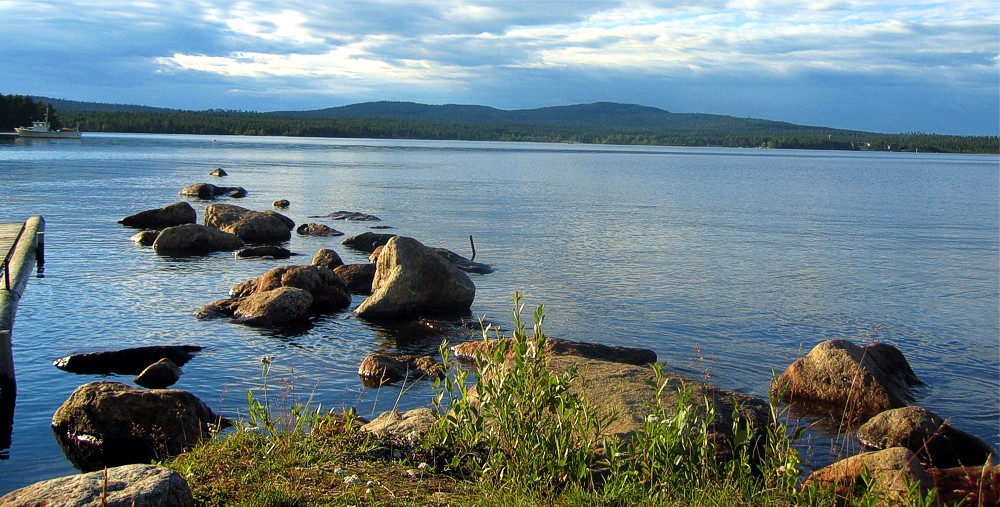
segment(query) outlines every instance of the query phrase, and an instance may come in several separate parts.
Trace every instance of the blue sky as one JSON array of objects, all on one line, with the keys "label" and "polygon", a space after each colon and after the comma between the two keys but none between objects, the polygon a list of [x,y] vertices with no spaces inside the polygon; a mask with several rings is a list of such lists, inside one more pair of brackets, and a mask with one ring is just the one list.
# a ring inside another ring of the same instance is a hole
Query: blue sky
[{"label": "blue sky", "polygon": [[314,109],[377,100],[488,105],[506,110],[606,101],[642,104],[676,112],[702,112],[871,131],[995,135],[1000,131],[1000,8],[996,0],[945,0],[926,2],[879,0],[675,0],[671,1],[553,0],[282,0],[155,0],[141,1],[61,0],[55,2],[0,0],[0,93],[189,109],[221,108],[261,111]]}]

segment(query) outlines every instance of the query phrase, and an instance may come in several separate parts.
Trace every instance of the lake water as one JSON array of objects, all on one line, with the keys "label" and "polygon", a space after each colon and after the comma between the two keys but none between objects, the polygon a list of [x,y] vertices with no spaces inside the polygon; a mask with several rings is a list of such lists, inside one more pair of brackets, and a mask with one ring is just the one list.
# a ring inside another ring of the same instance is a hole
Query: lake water
[{"label": "lake water", "polygon": [[[42,479],[74,473],[48,428],[53,412],[77,386],[101,377],[72,375],[53,368],[51,361],[66,354],[153,344],[196,344],[208,347],[186,366],[177,387],[193,392],[222,414],[236,416],[245,411],[247,390],[261,386],[261,355],[275,356],[269,382],[329,408],[355,406],[362,415],[429,404],[431,388],[419,382],[401,395],[399,385],[366,390],[355,375],[362,357],[375,350],[434,352],[440,340],[366,323],[347,312],[317,318],[309,329],[275,331],[193,318],[196,308],[226,296],[230,286],[286,263],[306,264],[318,249],[331,246],[349,263],[366,262],[366,255],[341,247],[339,238],[293,237],[287,247],[303,255],[290,261],[238,260],[230,253],[182,259],[162,257],[129,241],[132,232],[115,222],[126,215],[176,202],[180,188],[199,181],[247,188],[249,197],[229,202],[260,211],[280,197],[292,201],[286,214],[298,223],[322,222],[354,236],[372,224],[307,218],[346,209],[377,215],[397,233],[470,256],[468,236],[474,235],[478,261],[494,265],[496,273],[471,276],[478,289],[472,313],[509,325],[513,291],[525,292],[528,308],[544,303],[548,335],[570,339],[653,348],[671,369],[709,380],[724,388],[765,396],[771,377],[819,342],[833,338],[891,343],[901,349],[926,385],[917,402],[996,446],[1000,432],[1000,203],[1000,173],[997,156],[415,141],[87,134],[80,141],[0,141],[0,221],[20,221],[37,214],[47,219],[45,277],[31,279],[18,311],[13,336],[18,390],[11,445],[0,465],[0,494]],[[206,174],[219,166],[231,175],[218,180]],[[192,201],[201,218],[206,202]]]}]

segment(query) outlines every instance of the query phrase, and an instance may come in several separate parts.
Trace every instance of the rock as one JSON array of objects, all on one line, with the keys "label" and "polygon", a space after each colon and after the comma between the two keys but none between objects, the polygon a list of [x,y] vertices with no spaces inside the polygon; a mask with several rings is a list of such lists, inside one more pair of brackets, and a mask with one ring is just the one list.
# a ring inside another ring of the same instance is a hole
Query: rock
[{"label": "rock", "polygon": [[310,216],[310,218],[329,218],[335,220],[360,221],[381,221],[381,219],[375,216],[355,211],[337,211],[324,216]]},{"label": "rock", "polygon": [[441,248],[433,248],[435,252],[460,270],[467,272],[479,274],[488,274],[494,271],[492,267],[486,264],[478,263],[463,257],[449,250]]},{"label": "rock", "polygon": [[154,243],[160,232],[159,230],[144,230],[130,237],[130,241],[131,240],[140,246],[152,246]]},{"label": "rock", "polygon": [[313,304],[313,297],[308,291],[293,287],[279,287],[271,290],[256,293],[241,299],[236,306],[233,316],[236,321],[245,324],[263,326],[281,326],[301,321],[306,319]]},{"label": "rock", "polygon": [[[837,462],[814,472],[807,477],[803,483],[803,489],[815,485],[824,490],[833,487],[838,497],[849,498],[860,496],[870,489],[879,494],[884,501],[897,501],[905,499],[908,491],[907,482],[916,483],[923,494],[933,487],[933,483],[919,462],[907,448],[897,447],[884,450],[859,454]],[[862,474],[867,474],[870,482],[866,484]]]},{"label": "rock", "polygon": [[1000,466],[979,466],[978,467],[932,468],[927,470],[935,486],[938,490],[938,501],[940,505],[994,506],[1000,504]]},{"label": "rock", "polygon": [[273,201],[272,206],[276,208],[282,209],[286,209],[290,206],[290,202],[288,200],[284,199],[281,199]]},{"label": "rock", "polygon": [[393,234],[366,232],[359,235],[349,237],[343,240],[342,244],[352,249],[367,253],[371,253],[379,246],[385,245],[391,238],[397,236]]},{"label": "rock", "polygon": [[344,265],[344,263],[339,255],[333,249],[320,249],[314,256],[311,262],[311,265],[319,267],[325,267],[329,269],[334,269],[340,266]]},{"label": "rock", "polygon": [[153,248],[158,253],[170,255],[203,255],[218,251],[233,251],[244,247],[244,242],[237,236],[214,228],[196,224],[186,224],[167,228],[160,232],[153,244]]},{"label": "rock", "polygon": [[310,311],[315,312],[323,312],[343,309],[350,305],[350,295],[343,279],[333,271],[327,268],[312,266],[283,266],[271,270],[258,277],[233,286],[230,291],[230,296],[234,298],[243,298],[282,287],[292,287],[302,289],[310,293],[313,301]]},{"label": "rock", "polygon": [[0,506],[96,506],[119,507],[186,507],[194,505],[192,493],[187,483],[178,472],[156,465],[138,464],[114,467],[99,471],[62,477],[44,481],[13,491],[0,498]]},{"label": "rock", "polygon": [[209,320],[224,317],[232,317],[239,303],[239,299],[225,298],[214,302],[204,306],[195,312],[195,317],[200,320]]},{"label": "rock", "polygon": [[285,224],[290,231],[295,229],[295,222],[290,218],[284,215],[273,210],[264,210],[260,212],[277,218]]},{"label": "rock", "polygon": [[324,224],[310,223],[299,225],[296,231],[299,235],[328,237],[329,236],[340,236],[345,234]]},{"label": "rock", "polygon": [[219,196],[227,196],[237,198],[241,198],[247,196],[247,191],[241,187],[224,187],[202,182],[190,185],[186,187],[179,192],[180,195],[206,200],[211,200]]},{"label": "rock", "polygon": [[222,204],[211,204],[206,208],[204,224],[235,235],[245,242],[250,243],[279,243],[289,240],[291,236],[291,231],[286,222],[276,215],[254,211],[234,205]]},{"label": "rock", "polygon": [[293,254],[287,249],[282,247],[271,245],[266,245],[242,249],[236,252],[235,255],[238,258],[267,257],[275,259],[288,259]]},{"label": "rock", "polygon": [[905,447],[917,454],[918,458],[928,467],[947,468],[966,466],[977,466],[987,464],[995,452],[993,448],[975,436],[954,428],[931,411],[920,407],[910,406],[902,408],[888,410],[873,417],[859,428],[857,433],[861,443],[870,448],[883,449],[894,447]]},{"label": "rock", "polygon": [[143,463],[176,455],[185,449],[209,437],[213,428],[217,429],[227,423],[193,394],[179,390],[145,390],[114,382],[90,382],[76,389],[57,410],[52,419],[52,429],[70,461],[79,469],[87,471],[134,463]]},{"label": "rock", "polygon": [[891,345],[879,343],[861,348],[847,340],[828,340],[817,345],[804,357],[799,359],[787,368],[771,386],[772,393],[780,395],[782,401],[791,402],[802,405],[806,409],[818,409],[836,420],[862,422],[883,411],[904,406],[912,399],[911,387],[920,383],[900,351]]},{"label": "rock", "polygon": [[444,374],[443,364],[437,362],[430,356],[418,356],[406,354],[400,354],[381,352],[376,352],[366,356],[359,367],[358,374],[366,387],[378,387],[382,385],[398,382],[406,379],[412,376],[432,378],[441,378]]},{"label": "rock", "polygon": [[188,202],[179,202],[156,209],[143,211],[126,217],[117,222],[127,227],[146,229],[160,229],[185,224],[192,224],[197,222],[197,215],[195,210]]},{"label": "rock", "polygon": [[221,168],[216,168],[216,169],[210,172],[209,174],[210,176],[223,177],[228,176],[227,172]]},{"label": "rock", "polygon": [[383,230],[392,229],[393,227],[386,225],[377,225],[373,226],[370,226],[369,229],[376,230]]},{"label": "rock", "polygon": [[[656,363],[657,357],[655,351],[649,349],[618,346],[610,346],[592,343],[565,340],[547,337],[544,346],[543,353],[550,356],[574,356],[584,358],[642,366],[650,365]],[[474,362],[478,359],[489,359],[502,343],[496,340],[475,340],[454,345],[451,349],[457,359],[468,362]],[[508,355],[513,351],[513,339],[503,339],[508,347]]]},{"label": "rock", "polygon": [[345,282],[349,292],[353,294],[370,295],[372,291],[372,284],[375,276],[376,268],[375,264],[370,263],[368,264],[354,264],[338,266],[334,270]]},{"label": "rock", "polygon": [[169,387],[177,382],[182,374],[182,370],[174,363],[169,359],[163,358],[145,369],[133,379],[134,383],[140,386],[152,389],[163,389]]},{"label": "rock", "polygon": [[468,314],[475,296],[475,286],[464,272],[460,271],[415,239],[396,236],[387,241],[376,263],[376,271],[372,286],[372,294],[355,310],[355,314],[364,318],[405,318],[430,315],[459,315]]},{"label": "rock", "polygon": [[411,432],[417,437],[426,433],[429,428],[436,424],[437,416],[432,409],[424,407],[415,409],[402,413],[392,411],[383,413],[370,422],[362,426],[362,430],[381,438],[392,438],[396,440],[409,441]]},{"label": "rock", "polygon": [[122,374],[135,375],[140,373],[148,367],[161,359],[166,358],[176,365],[183,365],[193,358],[193,353],[201,351],[204,347],[191,345],[182,345],[178,346],[149,346],[129,348],[120,350],[79,354],[75,354],[55,360],[53,365],[60,369],[71,373],[84,374]]}]

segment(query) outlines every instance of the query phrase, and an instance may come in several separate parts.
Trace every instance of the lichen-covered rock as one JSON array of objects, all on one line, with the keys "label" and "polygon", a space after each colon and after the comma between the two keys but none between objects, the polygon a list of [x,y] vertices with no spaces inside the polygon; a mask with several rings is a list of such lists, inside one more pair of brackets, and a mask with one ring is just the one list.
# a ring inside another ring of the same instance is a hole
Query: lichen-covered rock
[{"label": "lichen-covered rock", "polygon": [[815,409],[837,420],[862,422],[885,410],[906,406],[912,399],[912,387],[920,383],[902,353],[891,345],[879,343],[864,347],[858,346],[846,340],[827,340],[817,345],[804,357],[797,360],[785,370],[771,386],[772,393],[779,395],[783,401],[799,404],[805,409]]},{"label": "lichen-covered rock", "polygon": [[306,290],[313,298],[312,312],[323,312],[343,309],[350,305],[350,295],[343,279],[332,270],[325,267],[310,266],[284,266],[272,269],[260,276],[234,286],[230,289],[230,296],[237,298],[243,298],[254,294],[272,290],[281,287],[292,287]]},{"label": "lichen-covered rock", "polygon": [[465,273],[459,270],[415,239],[397,236],[388,240],[376,261],[376,271],[372,286],[372,294],[355,310],[355,314],[364,318],[406,318],[430,315],[461,315],[468,314],[475,296],[475,286]]},{"label": "lichen-covered rock", "polygon": [[[849,498],[861,496],[867,491],[874,491],[887,503],[904,499],[908,492],[907,483],[915,483],[921,492],[925,493],[933,487],[933,482],[914,455],[907,448],[895,447],[886,450],[864,453],[844,459],[810,474],[803,483],[803,489],[815,485],[824,490],[833,487],[838,497]],[[869,478],[867,484],[863,477]]]},{"label": "lichen-covered rock", "polygon": [[312,223],[307,223],[299,226],[296,231],[299,235],[310,236],[328,237],[337,236],[342,236],[344,233],[324,224]]},{"label": "lichen-covered rock", "polygon": [[250,243],[277,243],[288,241],[291,236],[291,229],[286,222],[274,214],[254,211],[234,205],[224,204],[211,204],[206,208],[204,222],[206,226],[215,228],[235,235],[245,242]]},{"label": "lichen-covered rock", "polygon": [[154,250],[158,253],[169,255],[203,255],[219,251],[233,251],[244,247],[244,241],[234,235],[214,228],[196,224],[185,224],[180,226],[170,227],[162,230],[153,243]]},{"label": "lichen-covered rock", "polygon": [[147,229],[160,229],[185,224],[192,224],[197,222],[197,214],[193,207],[187,202],[178,202],[158,209],[147,210],[122,218],[119,223],[127,227]]},{"label": "lichen-covered rock", "polygon": [[313,304],[313,297],[308,291],[293,287],[282,286],[274,289],[255,293],[239,300],[233,314],[234,320],[244,324],[262,326],[277,326],[286,325],[307,319],[310,309]]},{"label": "lichen-covered rock", "polygon": [[884,449],[894,447],[905,447],[915,453],[927,467],[947,468],[988,464],[995,450],[979,438],[953,427],[934,413],[922,407],[910,406],[885,411],[873,417],[860,427],[857,432],[859,439],[865,446],[877,449]]},{"label": "lichen-covered rock", "polygon": [[77,468],[87,471],[134,463],[143,463],[175,455],[206,438],[225,421],[193,394],[179,390],[145,390],[115,382],[92,382],[77,388],[55,413],[52,419],[52,429],[67,456]]},{"label": "lichen-covered rock", "polygon": [[411,444],[415,443],[417,438],[426,433],[428,429],[436,423],[437,415],[432,409],[424,407],[411,410],[401,413],[395,410],[383,413],[370,422],[362,426],[362,430],[382,438],[392,438],[403,441],[407,441]]},{"label": "lichen-covered rock", "polygon": [[192,493],[186,481],[178,472],[156,465],[136,464],[109,468],[104,470],[61,477],[40,482],[11,492],[0,498],[0,506],[67,506],[146,507],[186,507],[194,505]]}]

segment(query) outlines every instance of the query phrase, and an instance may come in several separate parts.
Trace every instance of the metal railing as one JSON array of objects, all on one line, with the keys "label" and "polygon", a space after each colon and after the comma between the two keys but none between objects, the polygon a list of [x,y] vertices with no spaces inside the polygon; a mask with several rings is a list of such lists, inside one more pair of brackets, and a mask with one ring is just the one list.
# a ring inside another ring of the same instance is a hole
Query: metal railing
[{"label": "metal railing", "polygon": [[10,281],[9,264],[14,251],[22,236],[27,223],[23,223],[9,250],[5,255],[2,267],[0,269],[2,269],[4,277],[4,282],[5,290],[10,290],[11,286]]}]

